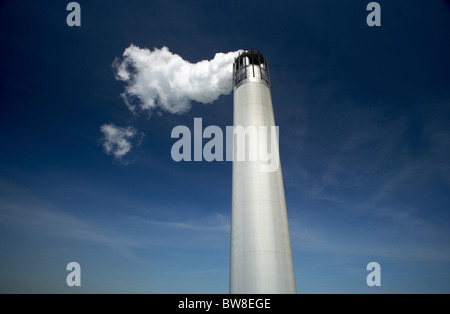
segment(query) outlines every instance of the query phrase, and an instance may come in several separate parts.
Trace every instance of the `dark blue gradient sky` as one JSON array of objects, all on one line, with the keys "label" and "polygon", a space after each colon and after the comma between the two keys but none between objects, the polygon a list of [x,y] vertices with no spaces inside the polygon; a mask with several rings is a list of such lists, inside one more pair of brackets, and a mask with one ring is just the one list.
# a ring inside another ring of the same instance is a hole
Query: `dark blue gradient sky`
[{"label": "dark blue gradient sky", "polygon": [[[252,48],[260,49],[269,61],[276,123],[280,128],[280,149],[297,285],[299,293],[383,293],[450,292],[450,12],[448,1],[380,1],[382,26],[373,28],[366,25],[366,0],[271,1],[99,1],[80,1],[82,26],[70,28],[66,23],[68,1],[37,1],[9,0],[0,2],[0,148],[0,292],[68,292],[217,293],[228,293],[229,229],[231,206],[231,162],[174,162],[171,157],[171,130],[178,125],[193,127],[194,116],[203,118],[203,125],[232,126],[232,95],[222,96],[211,105],[195,103],[186,114],[132,115],[120,96],[126,86],[115,79],[112,64],[130,44],[152,49],[165,46],[191,63],[213,58],[216,53]],[[101,124],[133,125],[143,136],[121,163],[103,153]],[[82,268],[82,288],[69,288],[66,284],[66,264],[76,260]],[[366,286],[366,265],[373,260],[382,266],[382,287]]]}]

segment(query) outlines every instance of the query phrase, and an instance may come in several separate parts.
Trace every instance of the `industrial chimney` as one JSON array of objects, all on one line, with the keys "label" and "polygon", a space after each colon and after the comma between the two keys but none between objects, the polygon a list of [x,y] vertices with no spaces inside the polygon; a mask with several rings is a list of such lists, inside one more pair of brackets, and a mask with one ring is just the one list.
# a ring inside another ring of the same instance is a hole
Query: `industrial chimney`
[{"label": "industrial chimney", "polygon": [[[274,294],[296,293],[296,287],[282,173],[280,164],[272,171],[262,171],[262,166],[268,162],[259,158],[255,160],[239,160],[237,151],[241,148],[235,137],[232,182],[231,260],[230,267],[230,293],[262,294]],[[257,133],[257,137],[247,133],[245,139],[246,154],[251,155],[251,150],[257,149],[261,143],[261,138],[265,139],[266,148],[276,148],[271,154],[279,158],[278,136],[273,137],[269,136],[261,137],[261,126],[273,132],[275,125],[270,88],[271,84],[268,70],[267,61],[260,52],[252,50],[245,50],[235,60],[233,72],[234,98],[234,128],[240,127],[246,129],[253,128]]]}]

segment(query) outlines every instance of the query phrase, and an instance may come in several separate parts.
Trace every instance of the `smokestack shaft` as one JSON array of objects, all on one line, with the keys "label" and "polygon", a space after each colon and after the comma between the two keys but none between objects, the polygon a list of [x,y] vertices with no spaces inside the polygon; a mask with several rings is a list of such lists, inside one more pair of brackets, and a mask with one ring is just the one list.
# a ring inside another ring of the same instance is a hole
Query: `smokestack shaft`
[{"label": "smokestack shaft", "polygon": [[[248,153],[245,161],[237,161],[236,137],[235,140],[232,187],[231,259],[230,272],[230,293],[296,293],[296,288],[283,181],[280,164],[274,172],[261,172],[261,166],[268,163],[259,159],[255,161],[248,160]],[[267,63],[263,55],[255,51],[246,51],[235,60],[233,79],[234,85],[234,127],[256,127],[258,137],[247,136],[246,143],[247,150],[253,147],[259,147],[258,143],[251,142],[260,139],[260,126],[266,126],[270,133],[271,126],[275,126]],[[278,156],[278,139],[275,145],[267,145],[268,149],[273,146],[277,149],[271,153]],[[268,139],[270,144],[270,135]]]}]

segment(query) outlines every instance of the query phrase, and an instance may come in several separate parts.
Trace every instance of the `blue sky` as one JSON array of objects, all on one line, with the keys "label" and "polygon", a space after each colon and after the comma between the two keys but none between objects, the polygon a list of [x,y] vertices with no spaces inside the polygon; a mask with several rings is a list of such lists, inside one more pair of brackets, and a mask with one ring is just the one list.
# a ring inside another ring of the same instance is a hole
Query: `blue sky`
[{"label": "blue sky", "polygon": [[[216,53],[252,48],[260,49],[269,61],[276,124],[280,127],[280,149],[297,285],[299,293],[450,293],[450,57],[450,5],[448,1],[380,1],[382,27],[367,27],[367,1],[124,1],[80,1],[82,27],[67,27],[67,1],[1,1],[0,5],[0,100],[0,292],[48,292],[227,293],[229,269],[229,229],[231,206],[231,162],[173,162],[170,152],[175,140],[170,137],[173,127],[184,124],[192,130],[194,117],[202,117],[204,125],[232,126],[232,95],[224,95],[208,106],[194,101],[190,110],[180,115],[163,112],[132,114],[123,101],[124,82],[116,80],[112,64],[131,44],[148,49],[167,47],[191,63],[212,59]],[[140,135],[122,161],[105,154],[100,126],[107,123],[133,127]],[[81,265],[83,287],[71,288],[66,285],[66,265],[74,260]],[[366,265],[373,260],[381,265],[381,287],[366,286]]]}]

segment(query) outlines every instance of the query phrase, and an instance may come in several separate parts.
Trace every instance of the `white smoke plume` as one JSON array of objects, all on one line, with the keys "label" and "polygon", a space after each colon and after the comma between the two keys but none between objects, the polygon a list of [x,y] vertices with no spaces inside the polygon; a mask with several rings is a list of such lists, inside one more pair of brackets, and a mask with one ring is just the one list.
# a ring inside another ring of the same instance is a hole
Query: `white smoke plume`
[{"label": "white smoke plume", "polygon": [[209,104],[218,99],[220,95],[229,94],[232,90],[232,64],[240,51],[225,53],[217,53],[212,60],[206,60],[195,63],[190,63],[179,56],[169,51],[167,47],[151,50],[132,45],[124,51],[122,58],[116,58],[113,65],[117,81],[121,80],[127,83],[125,90],[122,96],[129,109],[134,112],[138,109],[149,111],[165,111],[180,114],[189,110],[193,101]]}]

